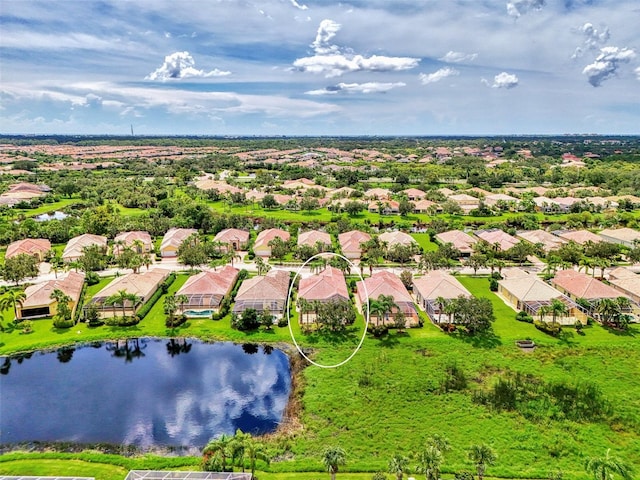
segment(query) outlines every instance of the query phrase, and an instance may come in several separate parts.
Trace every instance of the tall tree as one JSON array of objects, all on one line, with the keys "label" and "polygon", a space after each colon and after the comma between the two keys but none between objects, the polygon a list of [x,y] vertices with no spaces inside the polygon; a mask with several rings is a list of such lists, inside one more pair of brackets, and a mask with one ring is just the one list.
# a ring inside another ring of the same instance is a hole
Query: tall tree
[{"label": "tall tree", "polygon": [[404,473],[408,470],[409,462],[408,458],[398,453],[397,453],[389,460],[388,467],[388,472],[395,475],[397,480],[402,480]]},{"label": "tall tree", "polygon": [[497,458],[496,454],[491,447],[485,444],[478,444],[471,447],[468,452],[468,458],[474,463],[478,477],[478,480],[483,480],[484,474],[487,466],[495,465],[494,464]]},{"label": "tall tree", "polygon": [[610,449],[608,449],[604,457],[589,457],[585,463],[585,470],[593,476],[594,480],[613,480],[617,474],[624,480],[632,480],[633,474],[633,469],[627,464],[617,457],[612,457],[610,454]]},{"label": "tall tree", "polygon": [[346,453],[341,447],[335,446],[329,446],[323,451],[322,461],[325,466],[331,475],[331,480],[335,480],[337,474],[340,466],[346,464]]},{"label": "tall tree", "polygon": [[418,464],[416,467],[416,472],[425,474],[425,480],[439,480],[440,474],[440,468],[443,461],[443,456],[441,451],[434,445],[429,445],[418,454]]},{"label": "tall tree", "polygon": [[18,316],[17,311],[17,307],[22,305],[26,298],[25,290],[8,289],[5,287],[3,287],[4,291],[4,296],[0,300],[0,311],[5,311],[13,308],[14,314],[14,319],[17,319]]},{"label": "tall tree", "polygon": [[26,278],[36,277],[39,272],[38,265],[39,261],[35,256],[23,253],[22,253],[5,260],[5,264],[2,270],[2,276],[4,280],[13,282],[17,285]]}]

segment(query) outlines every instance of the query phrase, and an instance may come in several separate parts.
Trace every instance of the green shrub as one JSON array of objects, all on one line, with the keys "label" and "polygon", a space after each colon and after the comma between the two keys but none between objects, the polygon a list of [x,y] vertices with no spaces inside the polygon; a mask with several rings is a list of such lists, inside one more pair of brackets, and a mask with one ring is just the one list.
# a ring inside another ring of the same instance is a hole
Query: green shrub
[{"label": "green shrub", "polygon": [[489,281],[490,287],[489,285],[490,291],[494,292],[498,291],[499,286],[498,282],[499,281],[494,278],[490,278]]},{"label": "green shrub", "polygon": [[555,323],[556,324],[537,320],[534,320],[533,323],[535,327],[539,330],[549,334],[553,336],[557,336],[561,333],[562,329],[562,325]]},{"label": "green shrub", "polygon": [[85,278],[87,285],[91,286],[94,285],[98,284],[100,282],[100,278],[98,274],[95,272],[91,271],[86,274]]},{"label": "green shrub", "polygon": [[521,311],[517,313],[515,317],[517,321],[528,323],[533,323],[533,317],[524,311]]},{"label": "green shrub", "polygon": [[61,329],[65,329],[73,327],[75,323],[73,319],[66,319],[63,317],[55,316],[53,319],[53,326],[56,328]]},{"label": "green shrub", "polygon": [[442,382],[440,388],[443,393],[447,393],[455,391],[461,391],[466,389],[468,384],[466,376],[463,370],[455,362],[445,366],[445,378]]}]

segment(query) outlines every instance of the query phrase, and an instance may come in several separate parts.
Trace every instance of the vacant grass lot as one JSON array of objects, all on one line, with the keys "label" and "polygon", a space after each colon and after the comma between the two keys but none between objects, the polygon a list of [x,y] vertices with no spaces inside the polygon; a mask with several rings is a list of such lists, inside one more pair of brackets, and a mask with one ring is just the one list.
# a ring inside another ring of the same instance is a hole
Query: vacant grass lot
[{"label": "vacant grass lot", "polygon": [[[488,468],[487,475],[508,478],[547,478],[549,471],[561,468],[569,479],[585,478],[582,466],[586,457],[602,455],[611,447],[613,453],[640,468],[640,330],[637,325],[626,335],[612,333],[598,326],[587,327],[581,336],[571,329],[560,339],[549,337],[530,325],[515,321],[515,313],[490,291],[486,277],[459,277],[460,281],[475,295],[487,297],[492,301],[497,317],[492,334],[477,338],[447,335],[429,323],[404,335],[394,333],[381,340],[368,336],[358,354],[348,364],[336,369],[308,368],[302,373],[304,388],[301,417],[302,430],[272,437],[269,441],[273,449],[288,460],[272,462],[266,479],[293,478],[292,472],[321,472],[320,454],[326,445],[341,445],[349,455],[345,472],[372,472],[385,469],[389,458],[397,452],[408,455],[419,450],[428,436],[437,433],[448,436],[454,449],[446,454],[443,469],[447,475],[471,467],[464,452],[474,443],[485,442],[492,445],[499,457],[495,466]],[[529,420],[516,411],[498,412],[473,402],[473,391],[489,386],[496,376],[510,371],[533,375],[546,382],[595,383],[612,405],[612,413],[605,420],[594,422],[577,422],[566,420]],[[81,325],[63,332],[52,329],[50,320],[35,321],[33,334],[21,335],[15,331],[3,335],[0,352],[5,353],[56,343],[128,336],[197,336],[209,339],[225,339],[240,342],[290,342],[288,328],[276,328],[270,332],[243,333],[229,329],[229,321],[192,320],[177,330],[165,328],[161,298],[145,319],[135,327],[123,328],[99,327],[93,330]],[[305,337],[294,327],[297,340],[314,350],[314,360],[326,364],[338,363],[350,355],[362,331],[363,319],[359,317],[351,333],[338,338],[316,335]],[[446,367],[454,363],[466,373],[467,387],[461,391],[445,392],[442,388]],[[533,338],[539,346],[533,353],[521,352],[513,342],[523,338]],[[25,472],[17,467],[23,460],[4,463],[0,456],[0,472]],[[103,478],[123,478],[117,470],[106,468]],[[187,277],[180,274],[169,290],[176,291]],[[308,473],[303,478],[324,478],[328,474]],[[357,479],[371,478],[369,474],[349,478]],[[34,453],[33,465],[41,464]]]}]

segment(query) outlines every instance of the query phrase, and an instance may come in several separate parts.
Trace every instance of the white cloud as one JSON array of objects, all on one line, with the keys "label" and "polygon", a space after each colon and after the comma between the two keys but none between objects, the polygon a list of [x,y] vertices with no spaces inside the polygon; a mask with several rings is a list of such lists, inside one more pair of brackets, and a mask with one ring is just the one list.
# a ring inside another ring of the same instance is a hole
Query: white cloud
[{"label": "white cloud", "polygon": [[187,50],[182,52],[175,52],[165,57],[164,63],[157,69],[144,78],[148,80],[158,80],[164,82],[168,80],[197,77],[213,77],[231,75],[230,71],[222,71],[217,69],[207,72],[195,68],[195,60]]},{"label": "white cloud", "polygon": [[638,67],[635,69],[635,73],[638,80],[640,81],[640,67]]},{"label": "white cloud", "polygon": [[365,94],[374,93],[384,93],[394,88],[403,87],[407,85],[402,82],[389,83],[373,82],[361,83],[363,84],[353,83],[340,83],[336,85],[317,90],[313,90],[305,92],[308,95],[333,95],[344,92],[345,93],[361,93]]},{"label": "white cloud", "polygon": [[450,51],[438,60],[448,63],[458,63],[472,61],[476,59],[478,55],[477,53],[467,54],[462,52]]},{"label": "white cloud", "polygon": [[421,59],[410,57],[394,57],[379,55],[366,56],[350,53],[342,53],[338,46],[330,44],[331,39],[335,36],[342,26],[331,20],[326,19],[321,22],[315,39],[311,46],[315,52],[313,56],[296,59],[293,63],[294,68],[300,71],[320,74],[324,74],[327,78],[341,75],[345,73],[363,71],[382,72],[408,70],[417,66]]},{"label": "white cloud", "polygon": [[510,16],[517,18],[527,13],[532,10],[541,10],[545,5],[545,0],[511,0],[506,4],[507,12]]},{"label": "white cloud", "polygon": [[510,89],[518,86],[519,81],[518,77],[514,74],[510,74],[506,72],[502,72],[495,76],[493,84],[490,84],[486,79],[482,79],[482,83],[493,88],[503,88]]},{"label": "white cloud", "polygon": [[307,10],[308,8],[308,6],[303,4],[299,4],[296,0],[290,0],[292,5],[297,8],[301,10]]},{"label": "white cloud", "polygon": [[317,54],[326,54],[336,52],[340,49],[338,46],[328,44],[340,29],[341,25],[329,19],[324,19],[319,25],[315,39],[311,46]]},{"label": "white cloud", "polygon": [[595,61],[584,68],[582,73],[587,75],[589,83],[595,87],[601,86],[604,81],[615,75],[621,63],[627,63],[636,57],[635,50],[624,47],[623,48],[610,46],[601,48],[600,52]]},{"label": "white cloud", "polygon": [[580,29],[580,31],[584,37],[584,41],[582,46],[577,47],[571,58],[580,58],[584,53],[584,49],[591,50],[596,49],[610,38],[610,32],[607,26],[602,30],[596,29],[591,23],[587,22]]},{"label": "white cloud", "polygon": [[447,77],[459,75],[459,71],[449,67],[440,69],[433,73],[428,74],[420,73],[420,79],[423,85],[427,85],[428,84],[437,82]]}]

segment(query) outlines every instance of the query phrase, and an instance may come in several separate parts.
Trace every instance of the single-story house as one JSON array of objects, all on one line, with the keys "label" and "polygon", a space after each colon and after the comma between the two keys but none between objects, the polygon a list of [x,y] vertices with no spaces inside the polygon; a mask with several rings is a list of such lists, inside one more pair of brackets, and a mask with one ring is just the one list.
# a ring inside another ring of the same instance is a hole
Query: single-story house
[{"label": "single-story house", "polygon": [[90,234],[83,234],[69,240],[62,254],[62,259],[66,262],[70,262],[75,261],[82,257],[84,248],[93,245],[98,245],[106,254],[107,248],[107,238],[103,236]]},{"label": "single-story house", "polygon": [[450,243],[455,248],[460,251],[462,255],[468,255],[472,254],[474,250],[473,246],[477,243],[477,239],[462,231],[458,230],[453,230],[436,234],[435,237],[440,244],[444,245]]},{"label": "single-story house", "polygon": [[386,243],[390,247],[396,245],[400,245],[409,246],[414,244],[417,245],[416,240],[410,235],[406,233],[399,231],[393,231],[391,232],[385,232],[379,235],[379,240]]},{"label": "single-story house", "polygon": [[174,227],[168,230],[163,237],[160,248],[160,253],[162,257],[177,257],[178,251],[179,248],[186,239],[192,235],[197,234],[197,229],[177,228]]},{"label": "single-story house", "polygon": [[366,315],[366,305],[368,300],[373,301],[377,300],[380,295],[391,296],[397,306],[384,318],[379,318],[374,310],[370,312],[370,322],[376,325],[381,324],[393,324],[396,313],[400,311],[404,313],[407,326],[417,326],[419,322],[418,314],[412,298],[410,294],[398,276],[388,271],[380,271],[365,279],[356,283],[357,287],[357,305],[359,310]]},{"label": "single-story house", "polygon": [[463,194],[457,194],[451,195],[447,197],[447,201],[451,201],[457,204],[464,212],[468,214],[472,210],[479,208],[480,200],[473,196],[467,194],[461,193]]},{"label": "single-story house", "polygon": [[17,317],[19,320],[41,318],[53,316],[57,313],[57,301],[51,298],[51,294],[56,290],[60,290],[71,298],[68,305],[71,310],[73,318],[83,288],[85,276],[84,273],[79,273],[71,271],[64,278],[60,278],[29,286],[25,290],[26,299],[21,304],[16,304],[17,312]]},{"label": "single-story house", "polygon": [[16,241],[8,245],[5,255],[5,260],[21,254],[25,254],[34,256],[41,262],[43,261],[45,256],[51,249],[51,244],[49,240],[45,239],[28,239],[30,238]]},{"label": "single-story house", "polygon": [[13,206],[23,201],[30,201],[35,198],[42,197],[52,190],[46,185],[38,185],[25,182],[10,185],[9,190],[0,195],[0,204],[4,205]]},{"label": "single-story house", "polygon": [[344,256],[349,259],[360,259],[362,251],[361,244],[365,243],[371,239],[371,236],[367,233],[356,230],[345,232],[338,235],[338,241]]},{"label": "single-story house", "polygon": [[415,188],[410,188],[408,189],[403,190],[399,193],[406,195],[408,199],[408,200],[413,201],[421,200],[425,198],[427,194],[423,191]]},{"label": "single-story house", "polygon": [[[566,295],[543,281],[534,274],[529,274],[521,269],[514,268],[505,273],[506,278],[498,282],[498,294],[513,308],[517,311],[523,310],[535,318],[540,317],[541,309],[551,304],[554,299],[561,301],[566,306],[568,313],[560,318],[555,319],[557,323],[564,325],[573,325],[578,321],[584,324],[587,320],[587,313],[574,301]],[[552,313],[546,313],[542,319],[548,322],[553,322]]]},{"label": "single-story house", "polygon": [[304,245],[315,248],[319,241],[322,246],[322,251],[326,251],[331,249],[332,244],[331,237],[328,233],[317,230],[309,230],[311,231],[302,232],[298,234],[297,246],[301,246]]},{"label": "single-story house", "polygon": [[262,312],[268,309],[273,316],[275,321],[283,317],[289,291],[290,279],[290,272],[281,270],[271,270],[264,276],[258,276],[244,280],[236,295],[233,312],[239,314],[250,308]]},{"label": "single-story house", "polygon": [[473,233],[480,239],[485,241],[491,245],[497,245],[500,251],[504,251],[508,250],[519,242],[519,240],[511,235],[499,229],[493,229],[489,230],[479,230]]},{"label": "single-story house", "polygon": [[144,231],[129,231],[127,232],[123,232],[117,235],[114,239],[113,251],[114,255],[119,255],[124,248],[125,247],[129,247],[134,249],[139,254],[151,252],[154,249],[153,240],[148,232]]},{"label": "single-story house", "polygon": [[553,233],[567,241],[572,241],[581,245],[583,245],[588,242],[598,243],[604,240],[599,236],[587,230],[580,230],[576,231],[557,231]]},{"label": "single-story house", "polygon": [[302,278],[299,283],[299,288],[298,297],[306,300],[309,302],[317,301],[322,302],[327,302],[339,300],[349,300],[348,290],[343,272],[335,267],[329,266],[319,273],[310,277]]},{"label": "single-story house", "polygon": [[423,199],[414,202],[414,213],[424,213],[429,211],[432,207],[440,211],[442,207],[434,202],[429,200]]},{"label": "single-story house", "polygon": [[640,305],[640,276],[627,268],[619,267],[612,271],[609,276],[609,281],[612,286],[624,295],[629,297],[634,302]]},{"label": "single-story house", "polygon": [[248,249],[250,234],[248,231],[232,228],[225,229],[217,233],[214,238],[215,241],[225,245],[227,249],[231,248],[235,251],[244,251]]},{"label": "single-story house", "polygon": [[390,198],[392,193],[390,190],[381,188],[373,188],[364,192],[364,197],[370,199],[385,200]]},{"label": "single-story house", "polygon": [[[392,200],[382,200],[380,201],[373,201],[368,204],[368,211],[371,213],[394,214],[399,214],[399,202]],[[382,212],[380,212],[380,208],[382,208]]]},{"label": "single-story house", "polygon": [[290,233],[284,230],[275,228],[271,228],[262,231],[258,234],[255,242],[253,248],[255,255],[263,257],[271,257],[271,246],[268,245],[270,241],[277,237],[282,239],[285,243],[290,240]]},{"label": "single-story house", "polygon": [[500,202],[503,202],[507,204],[513,204],[515,205],[519,203],[519,199],[509,195],[501,193],[490,193],[484,197],[484,202],[487,206],[494,207]]},{"label": "single-story house", "polygon": [[471,297],[471,294],[454,276],[442,271],[435,270],[413,280],[413,292],[418,304],[428,315],[434,323],[440,323],[443,319],[444,309],[444,303],[440,303],[440,299],[451,300],[460,296]]},{"label": "single-story house", "polygon": [[214,312],[217,312],[223,299],[230,294],[238,278],[239,270],[228,265],[217,271],[204,271],[188,278],[181,288],[176,292],[176,296],[183,295],[187,296],[187,302],[180,304],[181,311],[188,314],[193,313],[193,316],[201,316],[203,312],[209,315]]},{"label": "single-story house", "polygon": [[624,227],[626,228],[612,229],[606,229],[600,232],[599,235],[604,240],[611,243],[619,244],[626,247],[633,248],[638,243],[640,243],[640,231]]},{"label": "single-story house", "polygon": [[242,189],[228,184],[222,181],[217,181],[210,178],[205,178],[195,182],[195,185],[198,189],[207,191],[210,190],[215,190],[221,194],[234,193],[239,193],[244,191]]},{"label": "single-story house", "polygon": [[124,291],[137,297],[135,302],[129,301],[125,301],[124,308],[125,315],[133,315],[139,309],[137,308],[147,302],[169,275],[171,271],[164,269],[156,269],[138,273],[131,273],[116,278],[97,293],[90,301],[90,303],[97,304],[100,309],[100,313],[102,317],[118,316],[123,314],[123,304],[107,305],[107,300],[111,297],[117,295],[120,291]]},{"label": "single-story house", "polygon": [[541,229],[517,232],[516,236],[518,238],[534,244],[541,244],[544,251],[548,253],[550,251],[558,248],[567,242],[565,239]]}]

